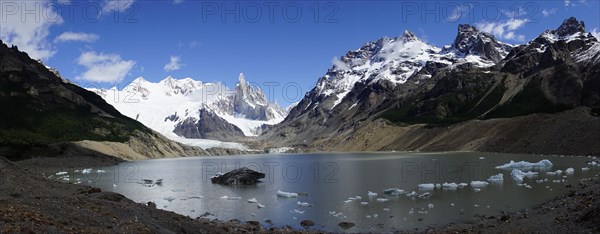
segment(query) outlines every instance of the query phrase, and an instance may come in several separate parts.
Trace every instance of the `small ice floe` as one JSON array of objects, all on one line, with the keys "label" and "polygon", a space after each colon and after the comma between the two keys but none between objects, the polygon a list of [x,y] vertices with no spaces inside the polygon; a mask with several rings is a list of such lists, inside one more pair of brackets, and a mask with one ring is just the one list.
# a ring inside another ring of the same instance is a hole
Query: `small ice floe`
[{"label": "small ice floe", "polygon": [[254,213],[250,213],[251,216],[256,216],[256,214]]},{"label": "small ice floe", "polygon": [[378,214],[373,214],[373,218],[378,218]]},{"label": "small ice floe", "polygon": [[537,181],[535,182],[539,184],[540,183],[548,182],[548,179],[546,178],[544,179],[535,180]]},{"label": "small ice floe", "polygon": [[407,193],[406,196],[409,197],[417,197],[418,195],[418,193],[414,191],[410,192],[412,193]]},{"label": "small ice floe", "polygon": [[266,206],[260,203],[257,203],[259,209],[260,208],[265,208]]},{"label": "small ice floe", "polygon": [[435,208],[434,207],[434,205],[430,203],[429,205],[428,203],[428,208],[431,209]]},{"label": "small ice floe", "polygon": [[556,183],[560,183],[563,181],[559,179],[560,180],[554,180],[551,182]]},{"label": "small ice floe", "polygon": [[485,181],[471,181],[471,184],[470,182],[471,187],[476,188],[481,188],[486,187],[489,183]]},{"label": "small ice floe", "polygon": [[382,202],[381,203],[389,201],[389,199],[385,198],[378,198],[376,199],[378,202]]},{"label": "small ice floe", "polygon": [[500,174],[490,176],[488,179],[489,182],[494,183],[500,183],[504,181],[503,175],[502,173],[498,173]]},{"label": "small ice floe", "polygon": [[450,203],[450,206],[455,206],[455,203]]},{"label": "small ice floe", "polygon": [[368,191],[367,195],[370,197],[373,197],[378,195],[378,194],[374,192]]},{"label": "small ice floe", "polygon": [[235,197],[223,196],[219,198],[222,198],[220,199],[235,200],[241,200],[241,197]]},{"label": "small ice floe", "polygon": [[294,209],[291,211],[289,212],[291,213],[302,214],[306,211],[302,210]]},{"label": "small ice floe", "polygon": [[574,168],[567,168],[564,172],[566,173],[564,174],[570,175],[574,174],[575,171]]},{"label": "small ice floe", "polygon": [[443,186],[439,183],[435,184],[435,186],[436,189],[441,189],[442,187]]},{"label": "small ice floe", "polygon": [[66,175],[69,173],[67,172],[58,172],[54,175],[60,176],[61,175]]},{"label": "small ice floe", "polygon": [[405,193],[405,191],[401,189],[397,188],[388,188],[383,191],[384,194],[389,195],[397,196]]},{"label": "small ice floe", "polygon": [[[113,187],[117,187],[117,185],[115,184],[113,184]],[[89,180],[88,182],[90,182]]]},{"label": "small ice floe", "polygon": [[293,220],[297,220],[297,217],[292,217]]},{"label": "small ice floe", "polygon": [[515,162],[511,160],[509,163],[494,167],[497,169],[524,169],[545,168],[551,168],[553,165],[550,160],[546,159],[544,159],[540,161],[536,163],[535,163],[524,161]]},{"label": "small ice floe", "polygon": [[481,190],[481,188],[473,188],[473,191],[476,192],[480,192]]},{"label": "small ice floe", "polygon": [[248,199],[247,202],[252,203],[257,203],[258,202],[256,198],[250,198],[252,199]]},{"label": "small ice floe", "polygon": [[456,190],[459,186],[458,184],[454,183],[455,182],[449,183],[446,182],[442,184],[443,189],[446,190]]},{"label": "small ice floe", "polygon": [[427,192],[424,193],[418,196],[419,198],[424,199],[428,199],[432,196],[431,193]]},{"label": "small ice floe", "polygon": [[538,175],[538,172],[531,172],[533,171],[524,172],[518,169],[513,169],[511,173],[511,176],[515,182],[519,184],[523,182],[523,180],[525,177],[530,178],[534,177]]},{"label": "small ice floe", "polygon": [[362,197],[360,196],[356,196],[354,197],[358,200],[362,199]]},{"label": "small ice floe", "polygon": [[480,161],[481,160],[485,159],[485,157],[479,157]]},{"label": "small ice floe", "polygon": [[582,173],[583,172],[586,172],[590,170],[590,168],[588,167],[585,167],[581,168]]},{"label": "small ice floe", "polygon": [[478,204],[474,204],[474,207],[480,207]]},{"label": "small ice floe", "polygon": [[594,161],[590,161],[592,162],[588,162],[588,165],[595,166],[599,165],[598,162]]},{"label": "small ice floe", "polygon": [[414,210],[415,209],[411,208],[408,213],[411,215],[415,214],[414,213]]},{"label": "small ice floe", "polygon": [[420,214],[426,214],[429,212],[427,210],[421,209],[417,212]]},{"label": "small ice floe", "polygon": [[99,170],[101,169],[97,170],[97,173],[106,173],[106,171],[104,170]]},{"label": "small ice floe", "polygon": [[433,190],[435,187],[436,186],[432,183],[425,183],[423,184],[419,184],[418,186],[419,190],[425,190],[425,191],[429,190]]},{"label": "small ice floe", "polygon": [[291,198],[298,197],[298,193],[286,192],[279,190],[277,192],[277,196],[282,197]]},{"label": "small ice floe", "polygon": [[383,208],[383,211],[389,212],[391,210],[388,208]]},{"label": "small ice floe", "polygon": [[533,187],[525,183],[521,183],[523,184],[518,184],[518,186],[524,187],[530,189]]},{"label": "small ice floe", "polygon": [[81,173],[84,174],[90,174],[91,173],[93,169],[91,168],[85,168],[87,169],[82,169]]},{"label": "small ice floe", "polygon": [[312,207],[313,205],[307,202],[303,202],[297,201],[297,205],[300,207]]},{"label": "small ice floe", "polygon": [[365,206],[369,204],[368,202],[360,202],[361,205]]},{"label": "small ice floe", "polygon": [[458,186],[458,188],[463,188],[467,186],[469,184],[465,183],[459,183]]},{"label": "small ice floe", "polygon": [[366,215],[367,216],[365,217],[369,219],[373,217],[370,215]]},{"label": "small ice floe", "polygon": [[355,201],[353,200],[347,200],[343,202],[348,203]]},{"label": "small ice floe", "polygon": [[174,201],[172,200],[176,200],[176,198],[171,196],[165,198],[162,200],[165,200],[169,202]]}]

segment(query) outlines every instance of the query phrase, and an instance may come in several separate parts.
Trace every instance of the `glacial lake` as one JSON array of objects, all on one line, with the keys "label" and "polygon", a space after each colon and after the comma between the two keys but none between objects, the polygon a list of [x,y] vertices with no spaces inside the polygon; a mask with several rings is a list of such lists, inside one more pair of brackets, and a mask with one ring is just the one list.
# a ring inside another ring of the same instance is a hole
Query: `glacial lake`
[{"label": "glacial lake", "polygon": [[[460,152],[442,153],[360,153],[302,154],[204,157],[165,159],[126,162],[111,167],[84,169],[71,169],[50,178],[66,182],[86,184],[122,194],[139,203],[155,202],[159,208],[195,218],[210,212],[209,218],[222,220],[259,221],[265,228],[289,225],[299,229],[301,220],[313,220],[316,224],[312,229],[335,232],[387,232],[397,230],[423,230],[429,226],[442,226],[450,223],[469,222],[479,219],[474,215],[500,215],[502,211],[516,211],[537,206],[546,201],[571,190],[566,184],[577,185],[580,180],[599,176],[600,167],[590,164],[597,159],[590,157],[550,156]],[[209,178],[219,172],[225,172],[244,166],[265,173],[264,182],[251,186],[227,186],[212,184]],[[534,177],[525,177],[520,184],[511,176],[512,169],[496,169],[495,167],[513,161],[537,162],[547,158],[553,165],[549,168],[521,169],[540,173]],[[474,188],[470,181],[487,181],[489,176],[503,174],[504,181],[490,182],[487,186]],[[383,194],[387,188],[398,188],[417,196]],[[463,188],[436,188],[435,183],[467,183]],[[299,197],[288,198],[276,196],[278,191],[300,193]],[[356,226],[345,230],[338,226],[341,221],[354,222]],[[161,185],[143,184],[142,179],[154,180],[162,179]],[[567,174],[546,173],[573,168],[573,173]],[[419,185],[433,183],[434,189],[426,189],[427,185]],[[248,203],[254,197],[258,203]],[[265,207],[259,208],[258,202]]]}]

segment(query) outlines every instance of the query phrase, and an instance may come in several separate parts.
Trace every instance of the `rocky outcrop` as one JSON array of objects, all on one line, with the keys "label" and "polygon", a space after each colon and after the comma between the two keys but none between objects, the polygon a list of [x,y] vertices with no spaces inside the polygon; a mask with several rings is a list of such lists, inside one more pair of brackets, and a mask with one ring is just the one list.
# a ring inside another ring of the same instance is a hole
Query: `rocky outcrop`
[{"label": "rocky outcrop", "polygon": [[211,178],[211,182],[213,183],[227,185],[253,185],[259,182],[259,180],[265,177],[264,173],[257,172],[248,168],[244,167],[223,174],[217,175]]},{"label": "rocky outcrop", "polygon": [[449,52],[453,50],[464,56],[471,55],[478,55],[486,59],[496,62],[501,61],[508,53],[512,49],[511,45],[497,41],[493,36],[485,32],[481,32],[473,26],[466,24],[460,24],[458,27],[458,32],[453,44],[449,49]]},{"label": "rocky outcrop", "polygon": [[236,126],[226,121],[211,111],[204,109],[200,109],[199,112],[198,118],[190,117],[177,124],[174,129],[173,132],[178,135],[186,138],[207,139],[213,139],[229,141],[244,137],[244,133]]}]

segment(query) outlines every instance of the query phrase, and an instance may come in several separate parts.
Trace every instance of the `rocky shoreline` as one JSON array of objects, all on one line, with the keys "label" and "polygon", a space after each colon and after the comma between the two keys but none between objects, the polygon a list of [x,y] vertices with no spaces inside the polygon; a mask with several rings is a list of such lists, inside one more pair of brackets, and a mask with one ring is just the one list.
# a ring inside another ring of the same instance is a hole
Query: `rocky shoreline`
[{"label": "rocky shoreline", "polygon": [[[150,205],[137,203],[117,193],[106,192],[94,187],[62,183],[49,180],[39,175],[45,172],[50,172],[69,167],[75,168],[108,166],[120,162],[117,158],[85,157],[76,159],[66,158],[38,158],[15,162],[0,158],[0,233],[26,232],[81,232],[104,233],[110,232],[177,233],[315,233],[319,230],[298,230],[290,227],[276,228],[267,223],[256,221],[241,222],[237,220],[223,221],[201,218],[195,219],[171,212],[158,209]],[[479,216],[480,220],[473,223],[452,224],[438,227],[430,227],[424,230],[414,230],[418,232],[436,233],[479,232],[515,232],[520,233],[543,232],[573,232],[596,233],[600,232],[600,179],[595,176],[592,180],[566,185],[569,190],[568,194],[558,197],[535,208],[493,216]]]}]

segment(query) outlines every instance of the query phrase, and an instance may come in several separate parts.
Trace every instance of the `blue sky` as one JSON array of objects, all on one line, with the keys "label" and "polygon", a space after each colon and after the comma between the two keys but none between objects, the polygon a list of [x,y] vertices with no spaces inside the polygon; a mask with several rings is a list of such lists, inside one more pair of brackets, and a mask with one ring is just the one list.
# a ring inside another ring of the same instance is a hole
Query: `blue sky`
[{"label": "blue sky", "polygon": [[[317,1],[276,2],[270,1],[213,1],[167,0],[158,1],[126,0],[117,1],[99,0],[89,2],[72,0],[16,1],[0,0],[0,37],[3,41],[15,44],[35,58],[41,58],[50,66],[57,68],[63,76],[82,86],[121,87],[140,75],[151,81],[159,81],[170,75],[177,78],[191,77],[206,82],[221,81],[233,88],[240,72],[244,73],[247,80],[261,86],[269,96],[284,106],[299,100],[332,65],[332,60],[370,41],[376,40],[384,36],[393,37],[401,35],[404,30],[412,31],[423,40],[440,47],[451,43],[456,35],[457,24],[468,23],[490,32],[503,41],[515,44],[527,42],[545,30],[557,28],[563,20],[573,15],[585,22],[587,31],[600,32],[600,1],[590,0],[525,1],[342,1],[335,2]],[[271,93],[266,83],[280,82]]]}]

